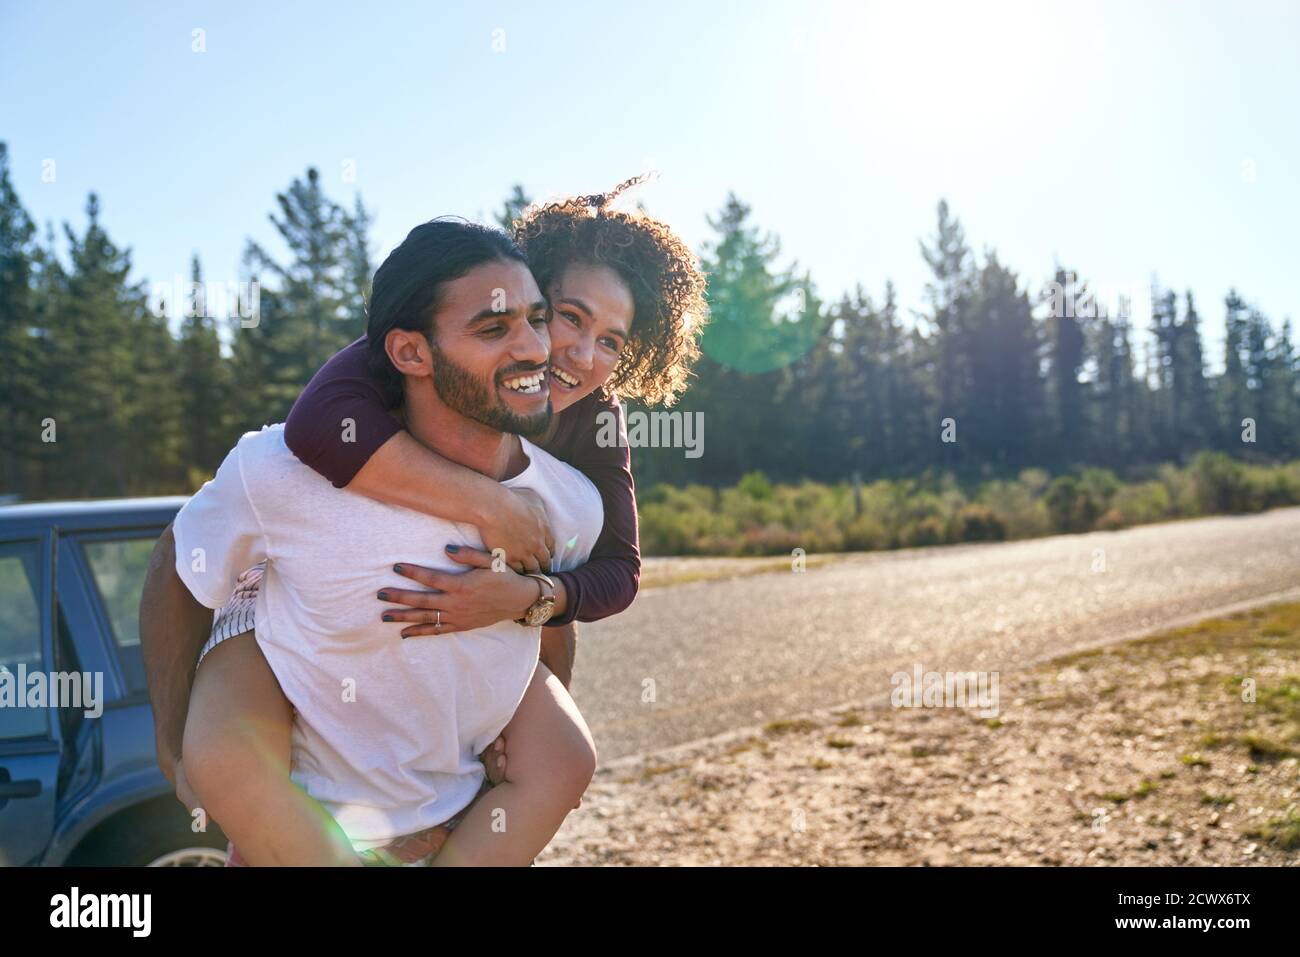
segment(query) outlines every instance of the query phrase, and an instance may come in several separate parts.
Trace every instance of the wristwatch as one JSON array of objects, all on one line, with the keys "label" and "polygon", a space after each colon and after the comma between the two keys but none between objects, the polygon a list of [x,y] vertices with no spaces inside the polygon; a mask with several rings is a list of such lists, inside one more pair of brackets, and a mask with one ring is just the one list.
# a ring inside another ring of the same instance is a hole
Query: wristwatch
[{"label": "wristwatch", "polygon": [[540,596],[526,611],[523,617],[516,619],[517,623],[530,627],[539,627],[545,624],[553,615],[556,598],[554,582],[548,576],[538,573],[526,573],[526,577],[536,579],[539,583]]}]

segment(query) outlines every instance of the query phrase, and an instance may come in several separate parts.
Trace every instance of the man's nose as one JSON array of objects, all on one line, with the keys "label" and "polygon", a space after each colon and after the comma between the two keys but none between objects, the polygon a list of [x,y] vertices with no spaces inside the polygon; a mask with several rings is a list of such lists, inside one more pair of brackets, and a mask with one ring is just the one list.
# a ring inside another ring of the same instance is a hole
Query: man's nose
[{"label": "man's nose", "polygon": [[550,356],[550,343],[549,330],[545,324],[535,325],[531,322],[523,322],[518,335],[514,337],[511,350],[513,359],[518,362],[537,365],[547,364]]}]

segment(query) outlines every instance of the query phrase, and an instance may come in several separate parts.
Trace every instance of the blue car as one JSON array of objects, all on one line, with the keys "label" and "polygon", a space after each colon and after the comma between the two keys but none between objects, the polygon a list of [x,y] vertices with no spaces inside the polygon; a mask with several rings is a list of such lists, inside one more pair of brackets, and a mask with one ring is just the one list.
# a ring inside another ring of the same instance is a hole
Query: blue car
[{"label": "blue car", "polygon": [[226,839],[213,823],[198,832],[156,764],[153,724],[139,643],[138,612],[143,583],[154,544],[186,499],[180,497],[0,506],[0,865],[116,865],[211,866],[223,864]]}]

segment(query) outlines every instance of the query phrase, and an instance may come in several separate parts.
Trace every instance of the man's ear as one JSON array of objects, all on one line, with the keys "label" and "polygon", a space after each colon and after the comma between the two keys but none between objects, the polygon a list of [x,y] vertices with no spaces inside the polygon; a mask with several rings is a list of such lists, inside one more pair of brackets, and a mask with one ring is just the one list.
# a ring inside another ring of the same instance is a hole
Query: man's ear
[{"label": "man's ear", "polygon": [[407,376],[428,376],[432,374],[431,346],[423,334],[417,331],[395,329],[389,331],[385,337],[385,351],[398,372]]}]

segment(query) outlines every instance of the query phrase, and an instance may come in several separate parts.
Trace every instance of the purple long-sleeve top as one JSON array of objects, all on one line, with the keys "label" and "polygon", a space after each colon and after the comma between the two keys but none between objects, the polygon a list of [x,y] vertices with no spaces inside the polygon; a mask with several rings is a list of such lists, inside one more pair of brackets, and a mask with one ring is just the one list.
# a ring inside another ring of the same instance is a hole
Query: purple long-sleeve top
[{"label": "purple long-sleeve top", "polygon": [[[622,411],[618,403],[598,389],[558,414],[555,434],[542,447],[584,473],[599,490],[604,508],[604,526],[586,564],[574,570],[554,574],[565,586],[568,598],[566,612],[551,619],[550,624],[598,620],[620,612],[629,606],[638,591],[640,560],[635,491]],[[338,352],[321,367],[295,402],[286,421],[285,441],[298,459],[340,488],[345,487],[375,452],[403,427],[387,410],[382,391],[369,374],[366,341],[363,337]],[[618,425],[619,443],[597,442],[602,412],[614,413]],[[347,418],[355,422],[355,442],[339,442],[339,424]]]}]

